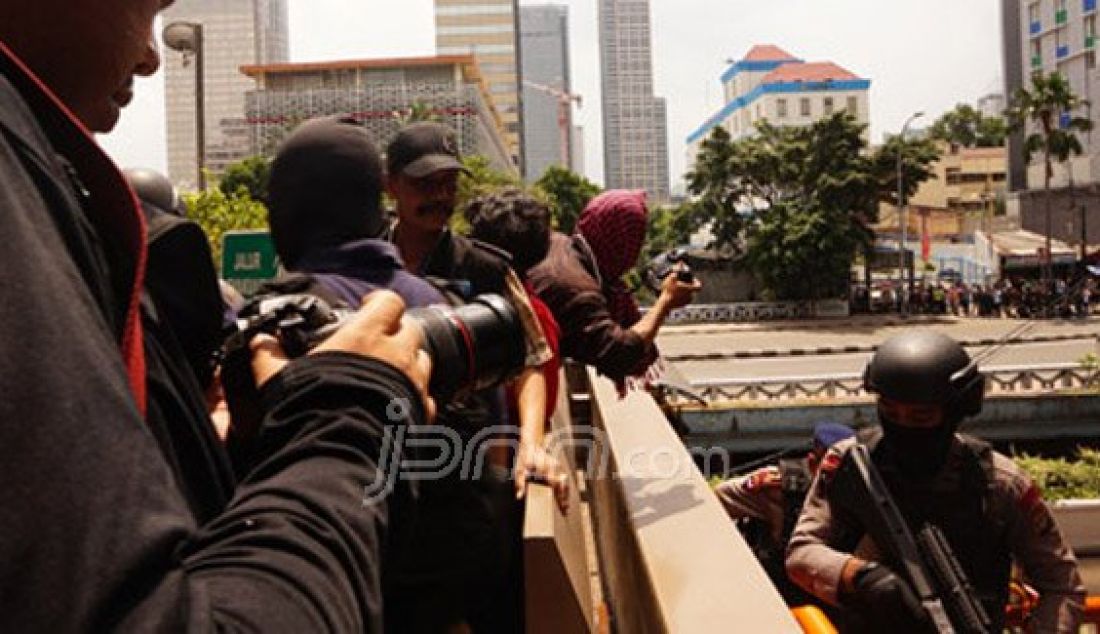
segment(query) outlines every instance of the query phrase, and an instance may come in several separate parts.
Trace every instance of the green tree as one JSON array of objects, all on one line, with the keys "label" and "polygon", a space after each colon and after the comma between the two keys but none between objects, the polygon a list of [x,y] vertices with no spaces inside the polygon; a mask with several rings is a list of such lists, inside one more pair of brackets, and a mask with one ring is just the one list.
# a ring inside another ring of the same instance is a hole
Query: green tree
[{"label": "green tree", "polygon": [[218,185],[219,189],[228,197],[233,195],[243,188],[254,201],[266,201],[271,169],[271,162],[263,156],[253,156],[228,166]]},{"label": "green tree", "polygon": [[[715,238],[710,247],[744,248],[750,268],[771,296],[782,299],[817,299],[844,294],[852,262],[874,239],[868,225],[877,217],[877,203],[888,195],[883,188],[895,182],[877,169],[886,155],[867,155],[864,138],[866,128],[843,112],[806,127],[777,127],[761,121],[753,136],[733,142],[725,129],[718,128],[702,145],[694,170],[688,174],[689,191],[698,198],[674,218],[675,223],[689,232],[708,225]],[[928,164],[938,156],[930,144],[898,146],[913,188],[930,174]]]},{"label": "green tree", "polygon": [[1074,93],[1067,79],[1057,72],[1048,75],[1038,72],[1032,75],[1030,88],[1019,88],[1008,112],[1011,131],[1030,129],[1023,148],[1025,161],[1029,163],[1036,154],[1042,154],[1044,169],[1044,198],[1047,258],[1044,277],[1049,280],[1052,276],[1049,255],[1051,251],[1052,227],[1050,188],[1055,162],[1062,164],[1072,156],[1081,155],[1083,148],[1076,134],[1092,130],[1092,122],[1087,118],[1074,116],[1074,112],[1088,103]]},{"label": "green tree", "polygon": [[749,228],[748,260],[755,274],[775,298],[813,300],[845,294],[851,266],[857,254],[866,250],[874,239],[866,223],[873,216],[880,194],[871,159],[865,155],[864,128],[846,113],[839,113],[802,128],[776,128],[766,125],[760,126],[761,134],[749,144],[748,175],[754,198],[765,201],[766,205],[755,205],[755,219]]},{"label": "green tree", "polygon": [[744,222],[739,207],[745,202],[747,192],[743,182],[744,173],[737,172],[756,140],[752,139],[735,144],[725,128],[718,126],[703,142],[697,157],[694,169],[687,173],[688,190],[696,199],[690,208],[685,210],[688,215],[687,221],[693,230],[707,225],[715,238],[709,247],[737,246]]},{"label": "green tree", "polygon": [[579,174],[557,165],[548,168],[543,175],[533,186],[542,191],[550,202],[554,226],[559,231],[568,235],[573,233],[577,220],[589,201],[601,192],[601,188]]},{"label": "green tree", "polygon": [[1008,124],[1003,117],[983,117],[978,124],[978,138],[977,147],[1005,147],[1008,131]]},{"label": "green tree", "polygon": [[197,222],[206,234],[211,246],[216,267],[220,265],[222,236],[226,231],[246,229],[267,229],[267,209],[261,202],[252,199],[246,190],[241,189],[228,196],[220,189],[209,189],[202,192],[187,194],[183,196],[189,218]]},{"label": "green tree", "polygon": [[692,232],[692,219],[695,213],[694,204],[690,202],[686,202],[676,207],[657,207],[650,209],[647,218],[647,226],[646,239],[640,259],[643,265],[647,263],[660,254],[685,245],[690,239]]},{"label": "green tree", "polygon": [[[474,198],[510,187],[522,188],[523,184],[517,173],[498,170],[491,166],[489,160],[481,155],[468,155],[461,158],[466,170],[459,176],[456,210],[464,212],[468,202]],[[463,213],[457,213],[452,216],[451,226],[455,232],[464,234],[468,232],[469,226]]]},{"label": "green tree", "polygon": [[899,203],[898,198],[897,165],[899,151],[902,159],[902,175],[904,187],[904,196],[907,201],[913,196],[924,182],[936,176],[931,165],[940,159],[941,153],[936,143],[930,139],[902,139],[896,135],[888,138],[884,144],[876,149],[872,155],[872,168],[878,185],[879,201],[897,207]]},{"label": "green tree", "polygon": [[958,104],[954,109],[943,114],[931,125],[930,136],[934,139],[963,147],[1000,147],[1004,145],[1008,127],[1002,117],[987,117],[968,104]]}]

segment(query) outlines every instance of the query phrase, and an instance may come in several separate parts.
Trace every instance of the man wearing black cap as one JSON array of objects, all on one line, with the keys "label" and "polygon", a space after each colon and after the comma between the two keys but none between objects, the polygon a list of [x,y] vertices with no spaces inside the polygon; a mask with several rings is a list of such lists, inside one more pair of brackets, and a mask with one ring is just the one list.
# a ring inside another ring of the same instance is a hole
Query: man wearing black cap
[{"label": "man wearing black cap", "polygon": [[[387,604],[387,617],[407,631],[439,631],[464,623],[479,632],[522,631],[520,581],[509,539],[520,519],[510,472],[490,466],[485,472],[466,479],[455,476],[422,484],[417,550],[398,557],[392,582],[395,589]],[[387,147],[387,190],[396,202],[397,219],[389,234],[410,271],[446,285],[449,292],[465,301],[486,293],[502,294],[513,303],[526,329],[528,369],[537,368],[553,357],[522,285],[511,268],[508,253],[493,246],[453,233],[448,226],[456,207],[459,175],[464,169],[454,133],[443,124],[422,121],[403,128]],[[441,404],[438,422],[456,431],[465,443],[483,442],[485,428],[505,425],[501,391],[489,390],[473,394],[459,402]],[[546,383],[539,371],[526,371],[517,379],[518,409],[539,412],[545,411]]]},{"label": "man wearing black cap", "polygon": [[392,230],[391,237],[411,271],[417,274],[462,282],[469,290],[469,295],[504,292],[508,267],[508,256],[497,248],[453,234],[449,228],[449,221],[456,208],[459,174],[464,170],[454,132],[441,124],[430,122],[422,122],[405,126],[387,147],[387,191],[396,201],[397,221]]},{"label": "man wearing black cap", "polygon": [[[865,388],[876,395],[881,432],[867,440],[870,457],[912,531],[931,523],[942,531],[996,632],[1002,631],[1013,559],[1041,597],[1031,624],[1039,632],[1076,632],[1085,592],[1074,558],[1034,482],[1010,459],[976,438],[956,433],[961,420],[980,414],[985,380],[960,344],[940,333],[914,332],[893,337],[881,346],[865,370]],[[851,476],[842,466],[858,441],[844,440],[829,450],[807,498],[788,548],[787,570],[793,580],[819,598],[843,609],[853,631],[926,631],[928,620],[907,581],[900,577],[901,565],[883,554],[883,548],[864,539],[867,530],[856,519],[865,500],[844,500],[840,478]]]},{"label": "man wearing black cap", "polygon": [[741,529],[775,585],[789,605],[795,606],[809,603],[809,597],[789,580],[784,569],[785,551],[811,483],[828,449],[837,442],[852,437],[854,433],[850,427],[831,421],[819,421],[814,427],[811,450],[802,457],[783,458],[775,465],[768,465],[743,476],[726,480],[715,488],[715,495],[732,520],[745,522]]}]

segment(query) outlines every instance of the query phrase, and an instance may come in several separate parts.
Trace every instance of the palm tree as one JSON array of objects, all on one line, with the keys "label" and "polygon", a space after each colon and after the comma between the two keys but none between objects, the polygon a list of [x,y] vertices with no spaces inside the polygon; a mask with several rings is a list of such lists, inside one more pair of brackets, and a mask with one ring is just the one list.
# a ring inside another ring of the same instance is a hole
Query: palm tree
[{"label": "palm tree", "polygon": [[1093,123],[1087,118],[1074,116],[1072,112],[1089,103],[1074,93],[1067,79],[1057,71],[1048,75],[1038,72],[1032,75],[1031,88],[1020,88],[1014,97],[1012,106],[1006,113],[1011,123],[1011,131],[1024,130],[1028,122],[1032,123],[1033,132],[1027,136],[1024,146],[1025,161],[1029,163],[1036,153],[1041,152],[1044,160],[1044,202],[1046,233],[1046,261],[1044,267],[1044,279],[1049,282],[1053,276],[1051,247],[1052,225],[1050,190],[1054,162],[1064,163],[1072,156],[1080,155],[1084,151],[1076,133],[1090,131]]}]

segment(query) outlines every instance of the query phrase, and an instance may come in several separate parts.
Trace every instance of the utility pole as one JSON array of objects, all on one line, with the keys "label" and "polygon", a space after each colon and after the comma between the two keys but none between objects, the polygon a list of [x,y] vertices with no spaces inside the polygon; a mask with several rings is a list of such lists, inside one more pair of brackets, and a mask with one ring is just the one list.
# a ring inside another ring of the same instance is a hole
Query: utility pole
[{"label": "utility pole", "polygon": [[195,104],[197,180],[199,191],[205,191],[206,154],[205,143],[204,50],[203,29],[202,24],[191,22],[178,21],[167,25],[163,31],[163,39],[167,47],[184,54],[184,65],[188,63],[190,56],[194,56],[195,66]]},{"label": "utility pole", "polygon": [[916,112],[905,121],[898,138],[897,163],[897,182],[898,190],[897,194],[899,223],[899,312],[903,315],[908,315],[909,294],[912,289],[906,289],[906,283],[905,279],[907,270],[907,230],[906,205],[904,185],[903,154],[908,128],[914,120],[923,116],[924,112]]}]

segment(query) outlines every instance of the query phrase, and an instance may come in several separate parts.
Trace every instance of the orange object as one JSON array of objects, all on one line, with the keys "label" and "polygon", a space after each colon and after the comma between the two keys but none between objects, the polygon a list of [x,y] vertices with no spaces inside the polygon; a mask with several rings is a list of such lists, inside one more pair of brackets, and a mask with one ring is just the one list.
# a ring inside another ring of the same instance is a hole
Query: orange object
[{"label": "orange object", "polygon": [[807,634],[837,634],[838,631],[820,608],[810,605],[791,609],[792,614],[796,619],[804,632]]},{"label": "orange object", "polygon": [[1083,623],[1100,626],[1100,596],[1089,596],[1086,601]]},{"label": "orange object", "polygon": [[1013,581],[1010,586],[1010,599],[1005,609],[1006,613],[1006,627],[1024,627],[1030,618],[1039,601],[1039,594],[1028,585]]}]

